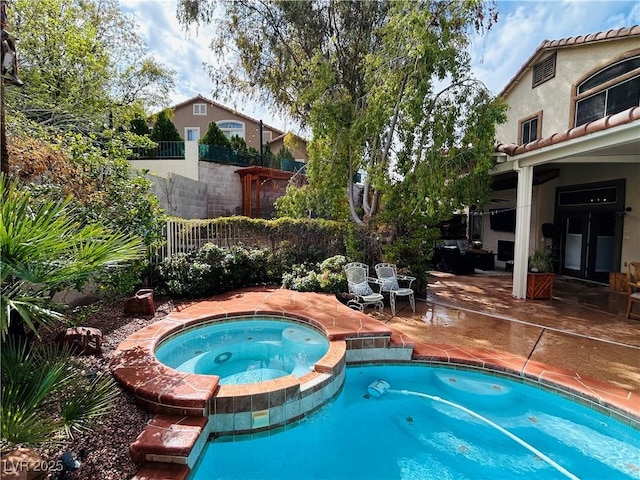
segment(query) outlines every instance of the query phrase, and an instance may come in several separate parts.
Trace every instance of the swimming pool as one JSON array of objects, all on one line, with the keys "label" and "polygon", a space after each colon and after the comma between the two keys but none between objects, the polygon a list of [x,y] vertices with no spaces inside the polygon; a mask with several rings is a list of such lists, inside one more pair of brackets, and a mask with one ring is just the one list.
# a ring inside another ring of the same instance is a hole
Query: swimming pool
[{"label": "swimming pool", "polygon": [[[425,479],[570,478],[593,479],[640,478],[640,432],[610,417],[548,391],[523,383],[472,371],[422,366],[368,366],[348,368],[343,391],[334,401],[299,422],[271,432],[234,437],[222,436],[207,444],[192,472],[189,480],[220,479]],[[390,387],[379,392],[372,390],[381,378]]]},{"label": "swimming pool", "polygon": [[164,364],[181,372],[208,375],[216,375],[220,377],[219,385],[231,385],[253,383],[277,378],[291,374],[300,377],[312,370],[314,365],[328,350],[329,342],[322,334],[307,326],[281,318],[275,319],[271,317],[234,317],[194,327],[170,337],[159,346],[155,353],[157,359]]}]

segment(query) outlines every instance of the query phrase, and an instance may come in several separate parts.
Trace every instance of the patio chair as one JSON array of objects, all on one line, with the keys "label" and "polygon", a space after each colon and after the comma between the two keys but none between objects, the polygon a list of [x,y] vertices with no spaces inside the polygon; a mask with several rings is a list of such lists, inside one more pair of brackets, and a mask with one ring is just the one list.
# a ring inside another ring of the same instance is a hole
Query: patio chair
[{"label": "patio chair", "polygon": [[365,264],[357,262],[345,264],[344,269],[347,279],[349,293],[354,297],[347,302],[349,307],[363,312],[367,305],[372,305],[382,313],[384,306],[384,297],[380,292],[376,293],[372,290],[370,283],[376,284],[380,289],[380,284],[377,279],[369,276],[369,267]]},{"label": "patio chair", "polygon": [[[381,288],[381,292],[385,293],[385,292],[389,293],[392,315],[395,316],[395,311],[396,297],[401,296],[408,296],[412,311],[415,312],[415,302],[414,291],[411,287],[412,282],[416,279],[415,277],[403,275],[399,275],[395,265],[387,263],[380,263],[374,266],[378,278],[382,283]],[[407,287],[400,287],[399,282],[408,282]]]},{"label": "patio chair", "polygon": [[632,318],[636,319],[640,319],[640,312],[637,313],[632,311],[634,304],[640,304],[640,262],[627,262],[627,292],[628,296],[627,305],[627,311],[626,318],[628,319]]}]

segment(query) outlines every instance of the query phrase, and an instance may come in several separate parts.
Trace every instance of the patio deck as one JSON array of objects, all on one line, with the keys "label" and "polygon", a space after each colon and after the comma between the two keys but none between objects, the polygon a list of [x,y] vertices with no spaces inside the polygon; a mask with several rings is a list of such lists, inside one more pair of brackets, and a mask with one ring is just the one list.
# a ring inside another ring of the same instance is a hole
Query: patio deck
[{"label": "patio deck", "polygon": [[[640,395],[640,321],[625,319],[626,293],[610,292],[608,287],[559,276],[555,278],[554,293],[552,300],[518,300],[511,297],[512,275],[499,274],[459,276],[433,271],[429,280],[427,301],[417,302],[415,314],[411,311],[407,302],[399,304],[396,317],[391,318],[390,312],[386,311],[378,317],[388,325],[398,329],[418,343],[417,351],[429,344],[446,344],[462,348],[476,348],[519,357],[523,369],[533,364],[574,372],[579,377],[589,377]],[[632,405],[640,412],[639,396]]]}]

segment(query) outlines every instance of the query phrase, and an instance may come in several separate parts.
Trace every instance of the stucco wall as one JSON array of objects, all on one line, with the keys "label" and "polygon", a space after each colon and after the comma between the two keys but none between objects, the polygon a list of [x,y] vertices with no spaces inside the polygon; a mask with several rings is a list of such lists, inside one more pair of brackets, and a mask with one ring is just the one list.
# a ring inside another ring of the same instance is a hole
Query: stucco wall
[{"label": "stucco wall", "polygon": [[573,127],[573,107],[572,93],[575,89],[575,85],[596,69],[607,65],[624,53],[638,48],[638,38],[631,38],[557,50],[556,69],[555,77],[532,89],[532,76],[533,68],[528,69],[518,83],[505,97],[510,106],[507,116],[507,123],[497,126],[497,140],[501,143],[517,143],[518,135],[519,121],[532,116],[542,110],[541,139]]},{"label": "stucco wall", "polygon": [[[259,150],[260,146],[259,139],[259,120],[252,119],[238,112],[234,112],[226,109],[216,104],[201,98],[196,98],[184,104],[180,104],[174,110],[173,122],[180,134],[186,139],[186,128],[199,128],[200,132],[200,137],[204,136],[211,122],[230,121],[239,122],[244,125],[244,139],[249,146]],[[206,115],[193,115],[193,104],[206,104]],[[263,133],[268,140],[268,133],[271,132],[273,138],[283,133],[267,125],[263,125]]]},{"label": "stucco wall", "polygon": [[156,176],[167,177],[172,174],[174,174],[192,179],[198,181],[198,167],[199,159],[198,146],[197,142],[185,142],[185,159],[152,159],[130,160],[131,165],[135,168],[141,170],[146,170],[151,174]]}]

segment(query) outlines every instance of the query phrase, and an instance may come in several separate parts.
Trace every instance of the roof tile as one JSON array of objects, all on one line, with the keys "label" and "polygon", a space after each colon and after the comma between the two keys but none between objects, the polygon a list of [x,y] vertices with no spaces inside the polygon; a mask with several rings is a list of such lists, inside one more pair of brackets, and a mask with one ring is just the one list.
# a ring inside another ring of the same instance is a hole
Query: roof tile
[{"label": "roof tile", "polygon": [[640,106],[636,106],[615,114],[560,132],[555,133],[549,136],[523,145],[509,144],[498,144],[495,148],[496,153],[505,153],[510,156],[514,156],[531,151],[560,143],[568,140],[572,140],[580,137],[640,120]]}]

